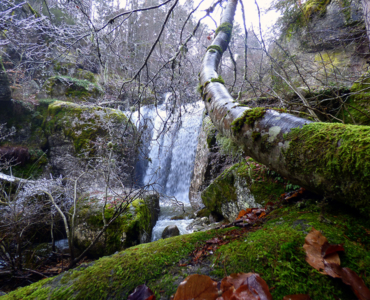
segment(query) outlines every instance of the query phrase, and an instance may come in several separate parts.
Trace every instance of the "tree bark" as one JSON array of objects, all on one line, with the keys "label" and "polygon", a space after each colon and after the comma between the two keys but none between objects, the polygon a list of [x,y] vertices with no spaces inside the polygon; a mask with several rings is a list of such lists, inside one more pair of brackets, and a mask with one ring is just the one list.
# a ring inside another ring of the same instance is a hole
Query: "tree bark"
[{"label": "tree bark", "polygon": [[365,24],[366,26],[366,31],[369,42],[370,40],[370,0],[363,0],[361,1],[362,3],[363,11]]},{"label": "tree bark", "polygon": [[332,123],[313,122],[285,113],[281,110],[276,110],[261,108],[249,108],[236,103],[218,77],[217,70],[222,54],[227,48],[231,35],[231,28],[238,0],[229,0],[213,43],[208,49],[203,60],[200,75],[200,80],[202,95],[207,111],[217,129],[224,135],[243,147],[245,154],[251,157],[287,178],[294,184],[298,184],[312,191],[341,201],[358,208],[363,212],[370,212],[370,195],[367,191],[370,187],[370,129],[366,126],[347,125]]}]

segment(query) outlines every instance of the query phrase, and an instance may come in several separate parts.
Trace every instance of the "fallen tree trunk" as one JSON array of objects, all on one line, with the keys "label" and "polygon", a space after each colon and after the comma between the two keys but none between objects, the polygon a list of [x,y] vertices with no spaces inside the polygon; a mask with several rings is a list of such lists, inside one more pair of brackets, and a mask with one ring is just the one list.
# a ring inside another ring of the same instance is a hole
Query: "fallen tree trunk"
[{"label": "fallen tree trunk", "polygon": [[200,78],[201,89],[208,113],[217,129],[224,135],[243,147],[245,153],[288,179],[293,183],[298,184],[314,192],[339,200],[359,209],[363,212],[370,212],[370,195],[368,191],[370,187],[370,127],[330,123],[312,122],[286,113],[281,109],[250,108],[241,106],[231,97],[217,73],[217,68],[223,53],[227,48],[230,39],[237,0],[229,0],[212,45],[208,48],[202,63]]}]

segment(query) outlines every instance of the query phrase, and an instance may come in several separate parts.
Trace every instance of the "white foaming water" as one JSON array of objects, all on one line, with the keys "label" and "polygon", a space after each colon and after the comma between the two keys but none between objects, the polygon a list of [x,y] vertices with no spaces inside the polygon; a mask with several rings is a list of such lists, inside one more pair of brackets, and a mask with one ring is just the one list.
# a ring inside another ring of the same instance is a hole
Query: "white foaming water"
[{"label": "white foaming water", "polygon": [[[183,106],[174,112],[165,108],[171,104],[170,99],[171,93],[167,93],[164,104],[158,107],[144,107],[140,109],[140,123],[138,112],[131,114],[131,120],[139,127],[147,127],[143,143],[146,148],[142,151],[149,157],[151,162],[147,164],[143,171],[141,183],[148,184],[153,184],[159,192],[168,196],[172,196],[183,203],[188,211],[190,210],[189,194],[189,190],[194,163],[199,131],[201,124],[204,105],[201,101]],[[191,220],[169,220],[173,216],[181,213],[164,201],[160,201],[161,209],[159,219],[153,229],[152,237],[152,241],[159,239],[165,227],[169,225],[176,225],[179,229],[181,234],[191,233],[185,229],[190,224]]]}]

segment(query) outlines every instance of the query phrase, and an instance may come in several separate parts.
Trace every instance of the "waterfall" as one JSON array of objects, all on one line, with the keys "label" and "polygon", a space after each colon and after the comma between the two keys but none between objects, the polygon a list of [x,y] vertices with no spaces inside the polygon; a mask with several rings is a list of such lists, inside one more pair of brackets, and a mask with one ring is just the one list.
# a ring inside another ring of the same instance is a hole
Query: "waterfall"
[{"label": "waterfall", "polygon": [[[131,119],[139,129],[144,129],[143,138],[142,155],[148,158],[145,160],[140,160],[136,166],[137,170],[137,181],[143,184],[153,184],[153,188],[162,194],[170,197],[174,197],[185,205],[185,210],[190,210],[189,193],[190,184],[194,163],[199,131],[201,126],[204,104],[200,101],[196,103],[184,105],[174,111],[168,108],[172,106],[171,93],[167,93],[163,104],[157,107],[153,106],[146,106],[141,108],[140,111],[131,114]],[[152,240],[156,240],[161,237],[162,232],[165,227],[169,225],[176,225],[179,229],[181,234],[187,233],[186,227],[192,220],[170,220],[171,217],[181,213],[175,211],[164,197],[160,198],[161,212],[157,223],[153,230]]]}]

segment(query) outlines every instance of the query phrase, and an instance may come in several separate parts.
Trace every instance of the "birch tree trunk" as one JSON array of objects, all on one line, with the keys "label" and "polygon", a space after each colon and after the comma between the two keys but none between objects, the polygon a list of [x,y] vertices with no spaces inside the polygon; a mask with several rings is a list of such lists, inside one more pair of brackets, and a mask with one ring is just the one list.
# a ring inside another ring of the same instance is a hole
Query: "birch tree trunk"
[{"label": "birch tree trunk", "polygon": [[358,208],[363,212],[370,212],[370,190],[370,128],[366,126],[344,125],[345,124],[313,122],[285,113],[281,110],[276,110],[261,108],[250,108],[242,106],[235,102],[218,76],[217,70],[222,54],[226,49],[231,36],[233,20],[238,0],[229,0],[212,45],[208,48],[202,63],[200,78],[202,94],[208,113],[217,129],[224,135],[243,147],[245,153],[288,179],[293,183],[300,185],[312,191],[341,201]]}]

